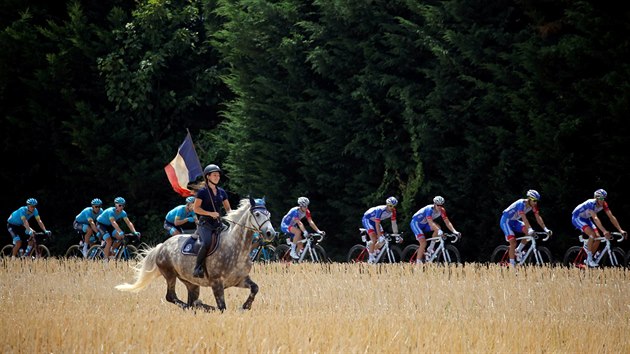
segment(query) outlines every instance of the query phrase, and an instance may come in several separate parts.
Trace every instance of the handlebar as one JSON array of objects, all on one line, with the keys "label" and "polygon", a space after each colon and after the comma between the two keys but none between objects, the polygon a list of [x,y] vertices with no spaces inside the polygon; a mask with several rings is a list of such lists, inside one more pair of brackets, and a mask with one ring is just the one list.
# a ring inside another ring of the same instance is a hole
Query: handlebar
[{"label": "handlebar", "polygon": [[[622,233],[618,232],[610,232],[611,236],[618,236],[619,238],[615,240],[618,242],[620,242],[624,240],[624,237]],[[595,241],[611,241],[605,237],[596,237],[592,239]],[[585,239],[583,234],[580,234],[579,237],[580,242],[585,242],[589,239],[587,238]]]}]

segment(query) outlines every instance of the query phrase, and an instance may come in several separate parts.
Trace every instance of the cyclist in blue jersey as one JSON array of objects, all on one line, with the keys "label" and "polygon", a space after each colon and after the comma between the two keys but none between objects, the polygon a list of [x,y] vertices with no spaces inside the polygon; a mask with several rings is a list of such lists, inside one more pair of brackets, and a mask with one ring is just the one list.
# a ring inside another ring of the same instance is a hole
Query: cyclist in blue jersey
[{"label": "cyclist in blue jersey", "polygon": [[227,212],[231,211],[231,208],[226,191],[218,186],[221,178],[222,171],[218,165],[210,164],[204,168],[204,187],[198,191],[194,203],[194,211],[197,215],[199,219],[197,227],[197,231],[202,245],[197,256],[196,265],[193,273],[193,277],[204,278],[204,270],[203,265],[209,248],[213,233],[222,228],[221,217],[221,206]]},{"label": "cyclist in blue jersey", "polygon": [[287,214],[282,218],[281,227],[282,232],[288,234],[291,240],[291,247],[290,256],[294,259],[298,259],[303,250],[304,244],[300,242],[305,237],[309,235],[304,225],[301,220],[306,217],[307,220],[312,229],[313,229],[317,232],[325,235],[325,232],[320,230],[315,223],[312,218],[310,210],[308,208],[310,201],[307,197],[298,197],[297,203],[298,205],[289,210]]},{"label": "cyclist in blue jersey", "polygon": [[539,212],[538,206],[538,202],[540,198],[540,194],[535,190],[528,190],[524,199],[519,199],[513,203],[503,211],[500,222],[500,226],[509,244],[509,258],[511,267],[516,265],[515,257],[520,260],[521,252],[528,240],[524,240],[516,247],[516,232],[533,236],[534,232],[526,216],[528,212],[533,211],[537,222],[550,237],[553,232],[547,228]]},{"label": "cyclist in blue jersey", "polygon": [[124,233],[121,228],[119,222],[122,219],[131,231],[139,237],[140,233],[135,228],[133,224],[129,219],[125,210],[126,202],[124,198],[120,197],[116,197],[114,200],[115,206],[105,209],[97,218],[97,228],[106,244],[104,251],[105,259],[109,259],[112,247],[116,248],[124,237]]},{"label": "cyclist in blue jersey", "polygon": [[[411,228],[419,244],[417,263],[422,263],[424,259],[427,243],[425,233],[432,233],[431,237],[439,237],[444,233],[435,220],[441,217],[446,225],[454,235],[461,236],[461,233],[455,230],[455,229],[448,217],[444,205],[445,201],[443,197],[437,195],[433,200],[433,204],[430,204],[418,210],[413,216],[410,223]],[[432,241],[429,247],[429,252],[433,251],[435,241]]]},{"label": "cyclist in blue jersey", "polygon": [[35,232],[30,225],[28,220],[34,217],[40,228],[44,232],[48,235],[52,234],[45,226],[39,215],[38,211],[36,207],[38,204],[37,200],[33,198],[29,198],[26,202],[26,206],[23,206],[13,212],[9,217],[7,221],[7,228],[12,238],[13,244],[12,256],[15,257],[24,241],[28,241],[28,245],[25,254],[29,254],[34,244],[32,236]]},{"label": "cyclist in blue jersey", "polygon": [[368,263],[374,263],[376,256],[376,244],[383,235],[383,229],[381,225],[382,220],[391,218],[391,221],[393,233],[397,234],[398,232],[396,217],[396,206],[398,202],[396,198],[391,196],[386,199],[386,204],[373,207],[365,212],[362,219],[362,223],[367,232],[370,239],[368,243],[368,251],[369,255],[368,259]]},{"label": "cyclist in blue jersey", "polygon": [[91,202],[91,207],[87,207],[80,212],[75,218],[73,224],[73,228],[84,235],[84,240],[82,252],[85,258],[87,255],[88,247],[95,243],[98,239],[99,233],[96,223],[97,217],[103,213],[102,206],[102,201],[98,198],[94,198]]},{"label": "cyclist in blue jersey", "polygon": [[168,212],[165,218],[163,227],[168,233],[168,237],[184,233],[184,229],[191,229],[196,228],[196,224],[198,221],[196,215],[193,210],[195,198],[191,196],[186,198],[186,204],[177,206]]},{"label": "cyclist in blue jersey", "polygon": [[627,238],[627,233],[621,227],[618,221],[610,209],[606,201],[607,193],[604,189],[599,189],[594,192],[594,198],[587,200],[576,207],[572,213],[572,224],[579,230],[589,237],[585,250],[587,254],[586,264],[590,267],[596,267],[599,265],[593,261],[593,253],[597,251],[600,241],[594,241],[594,238],[598,237],[597,233],[602,233],[604,237],[611,239],[610,232],[605,229],[597,215],[600,211],[604,210],[611,222],[624,237]]}]

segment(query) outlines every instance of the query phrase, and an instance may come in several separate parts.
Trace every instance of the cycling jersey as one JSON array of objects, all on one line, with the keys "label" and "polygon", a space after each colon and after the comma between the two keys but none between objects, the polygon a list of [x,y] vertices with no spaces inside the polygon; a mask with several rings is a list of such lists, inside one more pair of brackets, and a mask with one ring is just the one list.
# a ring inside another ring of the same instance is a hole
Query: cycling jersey
[{"label": "cycling jersey", "polygon": [[513,203],[507,208],[503,212],[503,216],[510,220],[517,220],[521,218],[521,215],[527,214],[529,212],[533,210],[534,213],[537,214],[539,213],[538,206],[534,205],[533,207],[529,206],[526,199],[519,199]]},{"label": "cycling jersey", "polygon": [[99,215],[100,215],[104,212],[103,211],[100,207],[98,212],[94,214],[94,211],[92,207],[87,207],[81,211],[75,218],[75,221],[80,224],[89,224],[89,220],[91,220],[96,221]]},{"label": "cycling jersey", "polygon": [[417,239],[423,238],[425,233],[432,231],[428,223],[429,220],[433,220],[441,217],[445,220],[448,219],[445,208],[441,206],[434,208],[434,204],[430,204],[422,208],[415,213],[412,218],[410,224],[412,230]]},{"label": "cycling jersey", "polygon": [[174,208],[170,211],[167,214],[165,218],[167,222],[174,224],[176,218],[180,220],[182,220],[190,218],[194,218],[195,214],[192,210],[187,212],[186,209],[186,205],[181,205]]},{"label": "cycling jersey", "polygon": [[308,219],[311,219],[311,214],[308,208],[303,212],[298,205],[290,210],[283,218],[281,224],[281,230],[286,233],[291,233],[291,228],[297,224],[297,222],[305,217]]},{"label": "cycling jersey", "polygon": [[25,217],[27,221],[28,220],[33,216],[37,217],[39,216],[37,208],[34,209],[32,213],[28,211],[28,206],[23,206],[18,209],[11,214],[7,221],[10,224],[18,226],[19,225],[23,225],[22,217]]},{"label": "cycling jersey", "polygon": [[117,223],[119,220],[127,217],[127,214],[125,210],[123,210],[119,213],[116,213],[116,208],[114,207],[110,207],[103,211],[97,218],[97,222],[104,225],[109,226],[113,225],[111,224],[110,218],[114,218]]},{"label": "cycling jersey", "polygon": [[363,218],[369,220],[373,222],[379,221],[387,219],[391,217],[392,222],[396,220],[396,210],[394,207],[391,211],[387,210],[387,205],[376,206],[371,208],[364,213]]},{"label": "cycling jersey", "polygon": [[609,210],[608,204],[604,201],[602,205],[598,207],[596,199],[589,199],[584,202],[580,204],[573,210],[572,215],[573,217],[588,218],[592,217],[588,211],[592,211],[596,214],[602,210],[607,211]]}]

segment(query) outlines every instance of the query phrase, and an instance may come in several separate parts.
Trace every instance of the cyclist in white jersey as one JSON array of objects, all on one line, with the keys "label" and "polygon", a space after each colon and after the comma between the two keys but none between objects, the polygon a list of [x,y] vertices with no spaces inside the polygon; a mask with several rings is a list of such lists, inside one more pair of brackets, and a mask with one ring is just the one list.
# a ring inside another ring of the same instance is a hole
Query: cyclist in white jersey
[{"label": "cyclist in white jersey", "polygon": [[383,235],[383,228],[381,225],[381,221],[386,219],[391,218],[392,230],[396,235],[398,232],[396,217],[396,209],[395,207],[398,203],[397,198],[391,196],[386,199],[386,204],[373,207],[365,212],[362,219],[362,223],[368,234],[370,241],[368,244],[368,252],[369,254],[368,263],[374,263],[376,256],[376,245],[378,241]]},{"label": "cyclist in white jersey", "polygon": [[[447,227],[455,234],[459,237],[461,234],[455,229],[447,215],[444,205],[445,201],[442,196],[435,196],[432,203],[422,208],[415,213],[411,219],[410,226],[419,244],[417,263],[422,263],[424,259],[427,243],[425,233],[432,233],[431,237],[437,237],[442,236],[443,232],[439,225],[435,222],[438,218],[442,218]],[[432,241],[428,251],[432,251],[436,241]]]}]

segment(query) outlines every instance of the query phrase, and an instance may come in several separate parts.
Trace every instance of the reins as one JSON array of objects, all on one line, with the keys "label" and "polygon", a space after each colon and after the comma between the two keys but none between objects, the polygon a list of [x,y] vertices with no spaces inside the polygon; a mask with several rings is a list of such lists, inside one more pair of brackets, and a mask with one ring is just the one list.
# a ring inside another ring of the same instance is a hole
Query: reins
[{"label": "reins", "polygon": [[[269,218],[268,218],[261,224],[259,224],[257,219],[255,217],[254,219],[257,225],[257,228],[251,227],[233,220],[231,220],[226,217],[222,217],[221,219],[233,224],[237,225],[249,230],[257,232],[261,232],[263,227],[267,222],[271,222]],[[257,207],[253,207],[255,208],[251,208],[250,207],[248,219],[249,218],[253,217],[253,212],[255,209],[266,210],[265,208]]]}]

